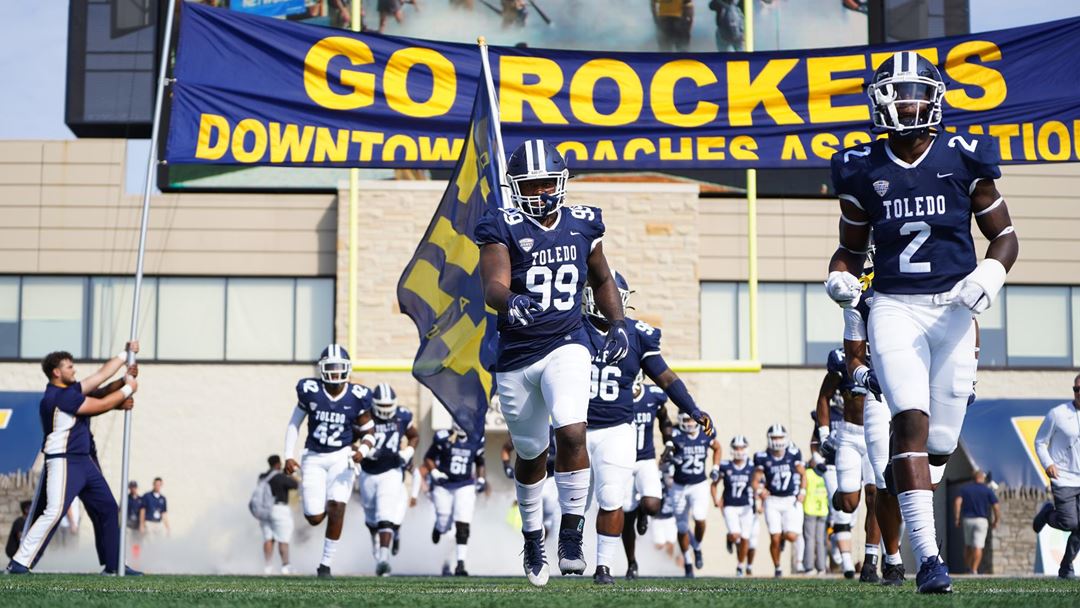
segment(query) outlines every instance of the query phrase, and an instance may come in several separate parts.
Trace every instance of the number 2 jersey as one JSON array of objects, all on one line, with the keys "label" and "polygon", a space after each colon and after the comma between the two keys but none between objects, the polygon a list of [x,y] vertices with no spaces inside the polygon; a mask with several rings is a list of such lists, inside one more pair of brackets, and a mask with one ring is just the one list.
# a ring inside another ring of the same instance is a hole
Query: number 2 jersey
[{"label": "number 2 jersey", "polygon": [[372,407],[371,392],[367,387],[358,384],[346,383],[344,390],[334,398],[327,392],[321,380],[314,378],[303,378],[296,384],[297,407],[307,414],[307,425],[308,433],[305,445],[305,450],[323,453],[334,452],[352,444],[356,438],[353,427],[360,415]]},{"label": "number 2 jersey", "polygon": [[674,447],[674,461],[675,469],[673,477],[675,484],[690,485],[706,481],[706,458],[714,437],[706,434],[699,429],[697,433],[692,436],[679,429],[673,431],[672,440]]},{"label": "number 2 jersey", "polygon": [[364,473],[371,474],[379,474],[393,469],[402,467],[403,463],[400,456],[401,444],[407,430],[412,423],[413,413],[399,406],[391,419],[383,419],[375,416],[373,411],[372,420],[374,424],[374,447],[371,455],[361,461],[361,468]]},{"label": "number 2 jersey", "polygon": [[666,405],[668,398],[665,392],[657,386],[645,384],[642,393],[633,403],[633,407],[636,437],[637,461],[646,460],[654,460],[656,456],[654,437],[654,423],[658,416],[659,411]]},{"label": "number 2 jersey", "polygon": [[550,228],[515,208],[490,211],[480,220],[475,231],[475,242],[480,246],[499,242],[507,247],[511,264],[510,291],[532,297],[542,308],[528,325],[510,322],[505,312],[498,316],[499,344],[496,371],[508,371],[522,368],[542,358],[559,346],[571,343],[584,343],[581,308],[581,294],[587,279],[587,258],[601,240],[605,230],[600,209],[586,206],[563,206],[557,211],[558,217]]},{"label": "number 2 jersey", "polygon": [[591,369],[590,398],[587,416],[588,429],[606,428],[622,424],[628,424],[634,421],[634,403],[633,386],[643,359],[660,353],[660,330],[630,318],[625,318],[629,342],[629,354],[616,364],[604,364],[599,359],[607,339],[606,333],[602,332],[589,320],[585,321],[586,344],[592,358]]},{"label": "number 2 jersey", "polygon": [[977,261],[971,231],[971,195],[978,180],[1000,178],[999,156],[994,137],[943,133],[934,137],[922,156],[909,164],[896,157],[883,138],[835,153],[831,161],[833,184],[838,197],[860,207],[868,216],[876,249],[874,287],[883,294],[933,294],[946,292],[975,268]]},{"label": "number 2 jersey", "polygon": [[767,491],[773,496],[792,496],[797,494],[800,486],[800,476],[796,467],[803,462],[800,449],[790,445],[779,456],[775,456],[772,451],[761,451],[754,455],[754,467],[763,470]]},{"label": "number 2 jersey", "polygon": [[474,483],[474,464],[483,464],[485,441],[482,435],[477,442],[467,436],[454,434],[444,429],[436,432],[432,443],[424,457],[433,461],[439,471],[446,475],[445,479],[437,480],[433,483],[450,489],[455,489]]},{"label": "number 2 jersey", "polygon": [[723,460],[720,464],[721,479],[723,483],[723,505],[735,507],[749,505],[751,500],[751,494],[748,490],[755,466],[749,460],[745,458],[741,466],[730,460]]}]

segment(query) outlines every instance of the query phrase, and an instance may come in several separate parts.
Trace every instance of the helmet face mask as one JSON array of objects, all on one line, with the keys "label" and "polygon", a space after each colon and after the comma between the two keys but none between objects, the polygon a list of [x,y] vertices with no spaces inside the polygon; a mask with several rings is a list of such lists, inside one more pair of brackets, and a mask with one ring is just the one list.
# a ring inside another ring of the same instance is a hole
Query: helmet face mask
[{"label": "helmet face mask", "polygon": [[379,383],[373,391],[372,400],[373,405],[372,410],[374,415],[379,418],[385,420],[389,420],[393,418],[397,411],[396,394],[392,388],[388,383]]},{"label": "helmet face mask", "polygon": [[348,382],[351,374],[352,366],[347,351],[339,345],[333,343],[323,350],[318,362],[318,366],[321,380],[326,384],[335,385],[343,384]]},{"label": "helmet face mask", "polygon": [[699,423],[688,414],[680,412],[678,421],[679,429],[685,433],[692,436],[696,435],[700,427]]},{"label": "helmet face mask", "polygon": [[748,456],[748,442],[745,436],[741,435],[734,436],[729,444],[732,451],[732,460],[735,462],[743,462],[747,460]]},{"label": "helmet face mask", "polygon": [[915,135],[941,123],[942,115],[942,105],[946,87],[935,65],[912,51],[897,52],[878,68],[867,88],[875,127],[902,135]]},{"label": "helmet face mask", "polygon": [[[606,320],[596,304],[594,291],[590,285],[586,284],[582,293],[582,304],[584,313],[589,316],[600,319]],[[620,295],[623,313],[632,308],[629,303],[631,294],[634,293],[629,287],[625,279],[620,273],[616,272],[615,277],[616,284]]]},{"label": "helmet face mask", "polygon": [[639,397],[644,389],[644,382],[643,371],[639,370],[632,385],[632,389],[635,400]]},{"label": "helmet face mask", "polygon": [[569,173],[564,159],[554,146],[543,140],[526,140],[512,153],[507,165],[507,175],[511,191],[511,199],[523,214],[536,218],[543,218],[557,211],[564,203]]},{"label": "helmet face mask", "polygon": [[785,427],[780,424],[775,424],[768,428],[767,437],[769,450],[775,452],[780,452],[788,448],[788,435]]}]

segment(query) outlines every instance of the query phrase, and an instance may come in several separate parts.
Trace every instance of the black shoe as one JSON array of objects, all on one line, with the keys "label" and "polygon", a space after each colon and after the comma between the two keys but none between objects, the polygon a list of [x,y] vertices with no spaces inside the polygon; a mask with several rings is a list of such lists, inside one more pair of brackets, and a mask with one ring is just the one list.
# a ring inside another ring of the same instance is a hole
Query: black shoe
[{"label": "black shoe", "polygon": [[684,577],[687,578],[691,578],[691,579],[695,577],[692,564],[684,564]]},{"label": "black shoe", "polygon": [[438,544],[441,538],[441,534],[437,529],[433,528],[432,532],[431,537],[433,544]]},{"label": "black shoe", "polygon": [[885,563],[882,568],[882,577],[881,584],[885,586],[901,586],[905,581],[905,571],[902,563],[893,565]]},{"label": "black shoe", "polygon": [[734,550],[734,543],[730,540],[726,540],[726,547],[728,554],[732,554]]},{"label": "black shoe", "polygon": [[1040,533],[1043,528],[1047,525],[1050,514],[1054,511],[1054,507],[1052,502],[1047,501],[1047,502],[1043,504],[1039,511],[1036,515],[1033,520],[1032,528],[1036,534]]},{"label": "black shoe", "polygon": [[444,562],[442,568],[441,572],[441,576],[445,577],[449,577],[452,575],[452,571],[448,562]]},{"label": "black shoe", "polygon": [[916,577],[917,592],[923,594],[935,594],[952,593],[952,582],[947,567],[939,556],[929,556],[923,559]]},{"label": "black shoe", "polygon": [[695,560],[694,565],[696,569],[701,570],[703,567],[703,554],[702,549],[698,548],[693,550]]},{"label": "black shoe", "polygon": [[400,547],[399,533],[395,532],[392,542],[391,550],[391,554],[394,556],[398,555]]},{"label": "black shoe", "polygon": [[843,576],[844,578],[849,580],[854,579],[855,575],[855,571],[853,570],[848,570],[850,571],[845,571],[843,572]]},{"label": "black shoe", "polygon": [[29,574],[30,570],[25,566],[13,560],[11,560],[5,572],[8,574],[16,575]]},{"label": "black shoe", "polygon": [[317,569],[317,578],[324,579],[329,579],[333,578],[331,572],[330,567],[325,565],[320,564]]},{"label": "black shoe", "polygon": [[596,570],[593,577],[594,584],[601,585],[612,585],[615,583],[615,579],[611,576],[609,566],[597,566]]},{"label": "black shoe", "polygon": [[543,529],[530,532],[524,532],[523,565],[528,581],[535,586],[542,587],[548,582],[549,574],[544,549]]},{"label": "black shoe", "polygon": [[454,576],[465,577],[470,576],[465,567],[464,561],[458,560],[454,572]]},{"label": "black shoe", "polygon": [[647,533],[649,523],[648,519],[648,515],[645,514],[643,510],[639,508],[637,515],[635,526],[636,531],[639,536],[644,535]]},{"label": "black shoe", "polygon": [[[125,566],[125,576],[143,576],[143,572],[134,569],[129,566]],[[116,574],[116,570],[106,569],[101,572],[102,575],[109,575],[111,576]]]},{"label": "black shoe", "polygon": [[626,574],[626,580],[638,580],[638,565],[636,561],[629,561],[628,568]]},{"label": "black shoe", "polygon": [[863,583],[878,583],[880,580],[877,570],[877,556],[867,555],[864,559],[860,574],[859,581]]},{"label": "black shoe", "polygon": [[583,536],[581,531],[574,529],[562,529],[559,534],[558,549],[559,565],[562,575],[575,574],[582,575],[587,567],[582,548]]}]

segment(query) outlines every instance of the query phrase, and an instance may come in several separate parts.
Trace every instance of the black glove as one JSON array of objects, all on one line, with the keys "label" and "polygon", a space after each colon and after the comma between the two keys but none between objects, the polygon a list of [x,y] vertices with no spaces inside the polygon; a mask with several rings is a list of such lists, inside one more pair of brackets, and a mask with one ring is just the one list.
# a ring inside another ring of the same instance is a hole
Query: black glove
[{"label": "black glove", "polygon": [[665,448],[662,454],[661,459],[661,463],[666,464],[670,464],[674,459],[674,445],[672,441],[668,440],[665,444]]},{"label": "black glove", "polygon": [[819,446],[819,451],[824,459],[827,461],[835,459],[837,448],[836,434],[830,434]]},{"label": "black glove", "polygon": [[629,349],[629,342],[628,333],[625,320],[621,319],[616,321],[611,322],[607,335],[607,339],[600,354],[601,361],[607,364],[612,365],[616,364],[628,355]]},{"label": "black glove", "polygon": [[714,482],[718,482],[721,476],[720,467],[717,465],[715,465],[710,472],[710,479]]},{"label": "black glove", "polygon": [[701,427],[702,432],[711,437],[714,436],[714,427],[710,416],[706,413],[700,410],[691,416],[698,422]]}]

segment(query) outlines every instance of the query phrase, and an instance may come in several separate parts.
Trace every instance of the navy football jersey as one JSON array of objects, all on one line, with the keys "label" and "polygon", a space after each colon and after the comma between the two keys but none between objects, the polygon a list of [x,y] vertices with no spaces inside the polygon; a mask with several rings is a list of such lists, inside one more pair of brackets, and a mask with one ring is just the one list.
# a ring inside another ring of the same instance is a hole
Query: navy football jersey
[{"label": "navy football jersey", "polygon": [[389,421],[373,415],[375,443],[371,455],[361,461],[361,468],[363,472],[370,474],[379,474],[402,466],[402,461],[400,455],[402,441],[413,419],[413,413],[403,407],[398,407],[393,417]]},{"label": "navy football jersey", "polygon": [[674,478],[675,484],[688,485],[703,482],[706,478],[706,457],[714,438],[699,430],[694,437],[675,428],[672,438],[674,446],[674,461],[675,467]]},{"label": "navy football jersey", "polygon": [[44,433],[42,452],[46,455],[89,455],[95,452],[90,427],[90,416],[78,416],[77,412],[87,398],[81,391],[81,383],[77,382],[66,387],[48,384],[39,405],[39,415]]},{"label": "navy football jersey", "polygon": [[733,460],[722,460],[720,466],[721,479],[723,483],[723,502],[725,506],[745,506],[750,504],[752,492],[748,491],[754,469],[753,463],[747,458],[740,467]]},{"label": "navy football jersey", "polygon": [[874,287],[885,294],[934,294],[948,291],[976,267],[977,261],[971,230],[971,193],[977,180],[1000,178],[999,155],[995,139],[987,136],[943,133],[934,138],[923,155],[910,165],[895,157],[884,138],[837,152],[831,159],[833,184],[838,196],[862,208],[868,216],[876,249]]},{"label": "navy football jersey", "polygon": [[770,451],[762,451],[757,453],[754,458],[754,467],[763,470],[767,491],[774,496],[792,496],[798,493],[801,479],[795,465],[802,465],[802,456],[800,450],[793,446],[789,446],[778,458]]},{"label": "navy football jersey", "polygon": [[307,414],[308,436],[304,446],[307,450],[315,452],[334,452],[352,444],[355,438],[353,428],[357,418],[372,406],[371,391],[366,387],[358,384],[348,383],[343,391],[335,398],[330,396],[325,390],[321,380],[314,378],[303,378],[296,384],[297,406]]},{"label": "navy football jersey", "polygon": [[544,310],[533,313],[534,320],[525,326],[510,322],[505,312],[498,316],[499,348],[496,371],[507,371],[521,368],[542,358],[558,346],[573,342],[584,343],[581,308],[581,295],[587,279],[587,258],[605,232],[600,209],[586,206],[564,206],[557,212],[559,216],[549,229],[516,208],[490,211],[479,221],[475,233],[475,242],[481,246],[491,243],[500,243],[508,248],[511,265],[511,292],[531,296]]},{"label": "navy football jersey", "polygon": [[854,382],[848,372],[844,350],[841,348],[830,351],[827,358],[827,371],[830,373],[836,373],[840,374],[841,378],[838,390],[843,391],[850,391],[854,386]]},{"label": "navy football jersey", "polygon": [[[828,424],[830,429],[830,433],[833,433],[837,431],[840,424],[844,420],[842,407],[837,407],[833,405],[830,405],[829,412],[829,420]],[[815,410],[811,410],[810,415],[814,423],[814,429],[822,425],[818,421],[818,417],[816,409]]]},{"label": "navy football jersey", "polygon": [[657,386],[646,384],[639,398],[633,402],[633,407],[636,437],[637,461],[646,460],[654,460],[656,456],[654,437],[654,424],[661,409],[666,405],[668,398],[665,392]]},{"label": "navy football jersey", "polygon": [[431,445],[425,454],[425,458],[434,461],[438,470],[444,474],[447,478],[437,480],[433,483],[452,489],[475,483],[474,464],[484,456],[485,442],[483,435],[476,442],[469,436],[454,435],[449,431],[444,429],[436,432]]},{"label": "navy football jersey", "polygon": [[633,385],[644,358],[659,354],[661,331],[643,322],[626,317],[629,346],[628,354],[616,364],[604,364],[599,360],[607,339],[606,333],[602,333],[591,321],[585,321],[585,331],[588,338],[587,345],[592,356],[590,394],[590,399],[587,416],[588,427],[594,429],[632,423],[634,419],[634,407]]}]

